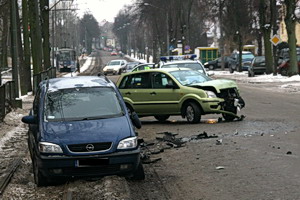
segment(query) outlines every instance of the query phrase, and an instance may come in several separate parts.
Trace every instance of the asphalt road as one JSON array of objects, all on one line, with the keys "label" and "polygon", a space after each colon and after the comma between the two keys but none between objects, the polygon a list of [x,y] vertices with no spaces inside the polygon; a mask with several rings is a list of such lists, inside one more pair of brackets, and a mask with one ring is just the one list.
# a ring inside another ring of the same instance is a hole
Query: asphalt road
[{"label": "asphalt road", "polygon": [[[299,104],[300,94],[278,90],[278,84],[255,84],[238,82],[242,97],[246,103],[246,107],[240,112],[247,117],[242,121],[211,123],[217,121],[220,115],[211,115],[203,116],[200,124],[189,124],[179,116],[171,117],[166,123],[160,123],[152,117],[141,118],[143,127],[137,131],[140,138],[143,138],[147,146],[143,148],[144,156],[148,158],[144,162],[146,178],[144,181],[128,181],[124,178],[115,176],[92,180],[82,180],[72,181],[67,184],[37,188],[34,183],[32,171],[32,165],[26,145],[26,126],[20,123],[21,114],[27,113],[33,99],[27,99],[28,107],[11,114],[1,128],[0,135],[4,135],[8,132],[14,133],[14,137],[5,143],[1,156],[1,171],[5,171],[5,163],[9,163],[13,159],[22,155],[22,163],[14,175],[9,185],[0,199],[65,199],[142,200],[252,200],[296,200],[300,199],[299,187],[300,183],[300,174],[299,170],[300,162],[300,125],[299,120],[300,108]],[[95,75],[100,72],[105,63],[113,59],[121,59],[117,57],[111,57],[108,52],[98,52],[93,59],[93,66],[80,75]],[[185,142],[182,146],[159,140],[164,136],[162,132],[177,134],[172,140],[180,139]],[[116,81],[119,76],[108,76],[111,80]],[[206,138],[200,137],[204,132],[208,134]],[[16,132],[9,130],[15,130],[14,127],[18,128]]]},{"label": "asphalt road", "polygon": [[[240,112],[247,117],[242,121],[214,123],[210,124],[209,119],[218,119],[219,115],[211,115],[203,116],[200,124],[193,125],[187,124],[185,119],[178,117],[171,117],[167,123],[159,123],[152,117],[141,118],[143,126],[138,135],[149,143],[153,142],[158,149],[165,144],[161,144],[155,138],[161,135],[156,134],[164,131],[179,134],[175,137],[188,139],[205,131],[210,136],[218,136],[218,138],[191,140],[180,148],[172,148],[158,154],[151,154],[150,159],[162,158],[161,160],[148,165],[144,164],[146,173],[146,181],[141,183],[127,182],[129,195],[133,199],[231,199],[300,199],[300,194],[298,190],[300,183],[299,161],[300,149],[300,125],[299,120],[300,108],[299,103],[300,93],[289,93],[278,90],[276,86],[268,84],[260,84],[238,83],[242,96],[246,102],[246,107]],[[103,56],[102,60],[115,59],[109,56]],[[117,76],[109,76],[113,81],[117,80]]]}]

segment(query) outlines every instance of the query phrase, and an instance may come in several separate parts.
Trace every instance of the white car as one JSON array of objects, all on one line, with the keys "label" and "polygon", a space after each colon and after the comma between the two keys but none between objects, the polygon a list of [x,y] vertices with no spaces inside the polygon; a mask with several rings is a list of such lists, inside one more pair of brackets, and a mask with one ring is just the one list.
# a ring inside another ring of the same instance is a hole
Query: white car
[{"label": "white car", "polygon": [[180,68],[178,69],[184,68],[188,68],[194,70],[196,70],[208,76],[213,74],[208,73],[205,69],[203,65],[200,61],[196,60],[197,61],[189,60],[181,60],[179,61],[173,61],[164,63],[159,67],[162,68]]},{"label": "white car", "polygon": [[126,69],[127,61],[125,60],[111,60],[111,61],[107,63],[107,64],[103,69],[103,71],[104,75],[111,74],[115,75],[116,74],[120,74]]}]

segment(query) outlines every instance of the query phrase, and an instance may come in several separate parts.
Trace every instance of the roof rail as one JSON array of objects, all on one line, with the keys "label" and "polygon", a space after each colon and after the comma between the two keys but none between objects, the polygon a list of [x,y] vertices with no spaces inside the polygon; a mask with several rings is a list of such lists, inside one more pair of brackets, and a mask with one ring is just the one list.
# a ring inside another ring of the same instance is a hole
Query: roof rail
[{"label": "roof rail", "polygon": [[104,76],[104,77],[107,82],[111,82],[110,81],[107,77],[106,75],[101,72],[99,73],[98,74],[99,77]]}]

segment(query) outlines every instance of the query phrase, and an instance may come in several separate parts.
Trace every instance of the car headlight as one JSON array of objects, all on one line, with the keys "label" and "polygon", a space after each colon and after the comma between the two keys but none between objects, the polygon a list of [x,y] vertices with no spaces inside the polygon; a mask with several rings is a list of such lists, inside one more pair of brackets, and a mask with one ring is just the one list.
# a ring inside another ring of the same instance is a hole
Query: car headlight
[{"label": "car headlight", "polygon": [[208,65],[210,63],[206,62],[205,61],[204,65]]},{"label": "car headlight", "polygon": [[39,151],[43,153],[63,153],[63,152],[60,146],[56,144],[45,142],[39,142],[38,148],[39,146]]},{"label": "car headlight", "polygon": [[210,98],[217,98],[216,94],[214,92],[210,91],[205,91],[209,99]]},{"label": "car headlight", "polygon": [[117,149],[129,149],[136,148],[137,146],[137,137],[131,137],[120,141],[118,145]]}]

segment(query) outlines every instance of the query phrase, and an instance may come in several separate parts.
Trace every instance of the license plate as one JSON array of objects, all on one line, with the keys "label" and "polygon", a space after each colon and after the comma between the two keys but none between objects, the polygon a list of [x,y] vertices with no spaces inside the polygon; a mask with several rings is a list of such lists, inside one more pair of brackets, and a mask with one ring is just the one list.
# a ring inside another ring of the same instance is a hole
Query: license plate
[{"label": "license plate", "polygon": [[109,159],[79,159],[81,160],[77,160],[76,166],[79,167],[86,167],[95,166],[108,165],[109,163]]}]

